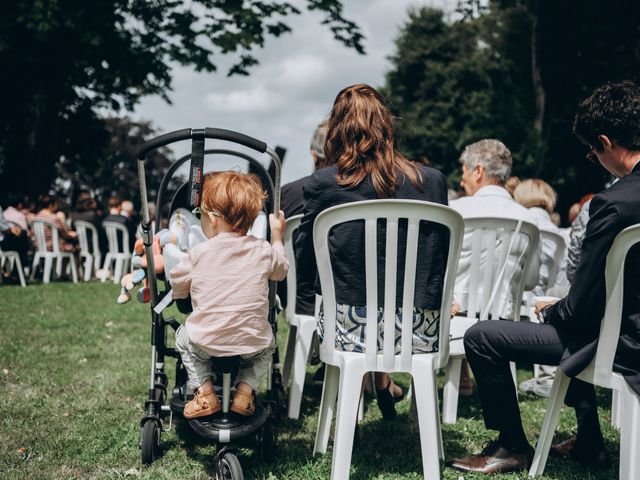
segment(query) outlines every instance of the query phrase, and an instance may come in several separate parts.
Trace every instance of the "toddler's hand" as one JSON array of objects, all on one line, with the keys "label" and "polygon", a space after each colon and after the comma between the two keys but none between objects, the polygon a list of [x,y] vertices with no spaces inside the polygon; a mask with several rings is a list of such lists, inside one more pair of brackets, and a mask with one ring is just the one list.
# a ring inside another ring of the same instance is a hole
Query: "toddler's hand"
[{"label": "toddler's hand", "polygon": [[271,231],[278,230],[282,233],[285,229],[286,225],[284,214],[281,209],[277,218],[272,214],[269,215],[269,222]]}]

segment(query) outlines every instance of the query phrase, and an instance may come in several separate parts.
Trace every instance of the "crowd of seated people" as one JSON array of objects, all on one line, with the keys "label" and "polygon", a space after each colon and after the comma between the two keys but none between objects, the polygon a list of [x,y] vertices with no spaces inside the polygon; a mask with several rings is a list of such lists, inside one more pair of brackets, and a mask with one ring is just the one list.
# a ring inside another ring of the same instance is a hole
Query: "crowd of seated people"
[{"label": "crowd of seated people", "polygon": [[[32,227],[32,221],[43,220],[53,225],[57,231],[58,249],[62,252],[70,252],[77,256],[81,252],[75,222],[80,221],[88,222],[94,226],[98,234],[98,244],[94,247],[105,254],[108,248],[103,222],[107,221],[115,222],[125,227],[129,233],[129,242],[128,249],[132,249],[135,241],[139,236],[139,217],[136,213],[132,202],[127,200],[123,201],[117,196],[110,197],[108,201],[108,209],[101,208],[89,191],[82,191],[77,196],[73,208],[69,208],[63,197],[52,194],[40,194],[35,200],[30,197],[9,197],[0,207],[0,247],[2,251],[14,251],[18,253],[23,267],[28,273],[34,253],[37,248],[52,249],[53,233],[49,227],[45,227],[45,245],[39,246]],[[4,280],[17,281],[16,272],[5,268],[2,272]],[[88,235],[89,249],[94,252],[92,236]]]}]

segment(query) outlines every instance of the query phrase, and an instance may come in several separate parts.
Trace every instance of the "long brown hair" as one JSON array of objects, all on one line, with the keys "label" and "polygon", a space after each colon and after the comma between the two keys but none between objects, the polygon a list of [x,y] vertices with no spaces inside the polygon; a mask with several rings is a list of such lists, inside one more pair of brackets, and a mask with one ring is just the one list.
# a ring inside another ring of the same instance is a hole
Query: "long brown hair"
[{"label": "long brown hair", "polygon": [[391,197],[395,192],[400,181],[407,178],[418,187],[419,168],[394,149],[394,130],[391,115],[381,95],[373,88],[365,84],[355,84],[340,91],[336,98],[330,115],[325,150],[326,158],[334,161],[337,167],[337,183],[343,187],[352,188],[357,186],[370,176],[373,187],[380,198]]}]

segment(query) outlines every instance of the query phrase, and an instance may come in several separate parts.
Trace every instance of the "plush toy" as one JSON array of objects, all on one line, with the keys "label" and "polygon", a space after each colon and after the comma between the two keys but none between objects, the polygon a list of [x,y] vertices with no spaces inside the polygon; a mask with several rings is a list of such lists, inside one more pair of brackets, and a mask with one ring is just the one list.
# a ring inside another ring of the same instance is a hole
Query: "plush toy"
[{"label": "plush toy", "polygon": [[[169,271],[179,263],[190,248],[206,240],[201,228],[199,220],[187,209],[179,208],[172,215],[169,222],[169,229],[163,229],[154,236],[152,243],[152,248],[154,264],[154,270],[158,278],[169,280]],[[131,291],[142,283],[142,287],[138,291],[136,297],[141,303],[149,303],[151,295],[146,275],[147,259],[142,239],[138,239],[134,247],[134,255],[131,262],[133,270],[122,278],[120,295],[117,299],[117,303],[124,304],[130,301],[132,297]]]}]

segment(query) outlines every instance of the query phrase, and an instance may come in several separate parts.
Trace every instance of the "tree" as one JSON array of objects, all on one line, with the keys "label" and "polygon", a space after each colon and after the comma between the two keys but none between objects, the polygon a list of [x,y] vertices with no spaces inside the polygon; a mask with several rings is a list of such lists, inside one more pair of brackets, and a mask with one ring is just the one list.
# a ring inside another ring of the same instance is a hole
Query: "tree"
[{"label": "tree", "polygon": [[[608,81],[640,80],[640,2],[629,0],[614,1],[615,8],[603,9],[601,2],[594,0],[560,0],[553,2],[534,0],[460,0],[459,19],[447,23],[434,11],[422,10],[413,12],[397,40],[392,70],[387,77],[387,89],[408,132],[406,146],[408,155],[427,155],[446,171],[458,170],[457,160],[463,145],[487,136],[503,139],[514,155],[514,174],[524,177],[543,177],[560,192],[560,209],[586,193],[600,190],[608,175],[584,161],[585,149],[570,131],[577,104],[598,86]],[[403,98],[404,88],[420,87],[411,100]],[[442,146],[446,137],[454,147],[445,150]],[[425,85],[432,85],[431,89],[419,89]]]},{"label": "tree", "polygon": [[[98,112],[132,108],[143,95],[162,95],[167,101],[171,85],[171,61],[193,66],[197,71],[215,71],[217,55],[235,54],[238,60],[227,73],[246,75],[250,67],[257,64],[253,49],[262,47],[267,36],[279,36],[291,30],[283,19],[301,12],[289,2],[258,0],[156,0],[152,2],[144,0],[17,0],[0,4],[0,64],[3,68],[0,84],[3,99],[0,114],[0,193],[38,194],[49,189],[56,171],[56,164],[63,155],[71,166],[81,157],[84,164],[96,161],[106,139]],[[324,13],[324,22],[340,42],[364,54],[363,37],[354,23],[344,18],[340,0],[306,0],[307,9]]]},{"label": "tree", "polygon": [[[157,134],[149,122],[137,123],[126,117],[109,117],[101,120],[101,126],[95,130],[95,144],[104,144],[103,148],[97,152],[98,163],[86,155],[71,160],[63,156],[57,166],[57,183],[65,185],[64,189],[73,192],[88,190],[104,204],[112,194],[139,203],[134,195],[139,191],[137,171],[137,165],[134,159],[137,148],[147,139]],[[145,162],[148,196],[149,200],[155,200],[161,180],[172,161],[167,148],[155,150],[148,155]],[[182,181],[176,178],[169,185],[169,191],[166,198],[170,198]]]}]

